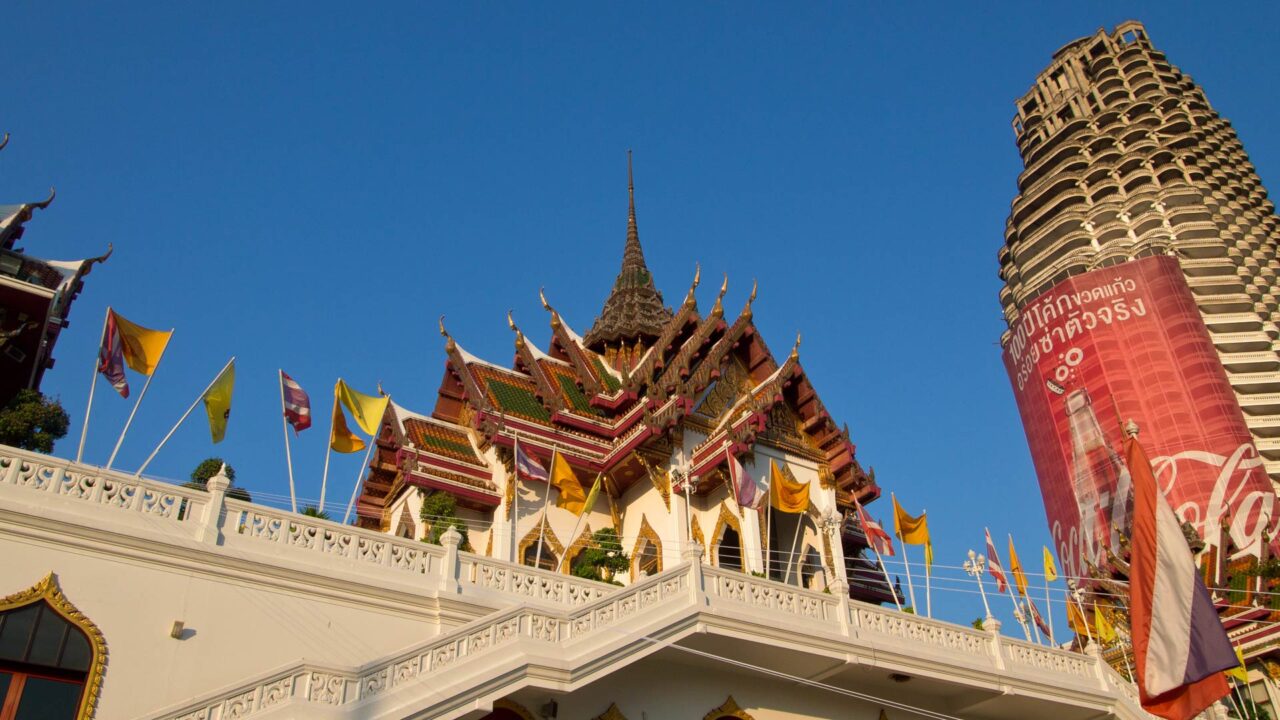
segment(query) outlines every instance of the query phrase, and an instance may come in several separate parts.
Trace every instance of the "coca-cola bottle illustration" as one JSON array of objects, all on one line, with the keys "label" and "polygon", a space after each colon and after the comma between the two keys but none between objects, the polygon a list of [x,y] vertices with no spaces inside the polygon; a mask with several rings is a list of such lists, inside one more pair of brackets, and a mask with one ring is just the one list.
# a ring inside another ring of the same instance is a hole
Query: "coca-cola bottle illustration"
[{"label": "coca-cola bottle illustration", "polygon": [[1064,401],[1072,445],[1072,486],[1080,516],[1079,534],[1082,558],[1100,566],[1105,560],[1104,551],[1107,547],[1118,556],[1121,551],[1119,536],[1129,530],[1131,507],[1131,481],[1129,472],[1121,457],[1108,443],[1095,414],[1087,390],[1080,388],[1069,393]]}]

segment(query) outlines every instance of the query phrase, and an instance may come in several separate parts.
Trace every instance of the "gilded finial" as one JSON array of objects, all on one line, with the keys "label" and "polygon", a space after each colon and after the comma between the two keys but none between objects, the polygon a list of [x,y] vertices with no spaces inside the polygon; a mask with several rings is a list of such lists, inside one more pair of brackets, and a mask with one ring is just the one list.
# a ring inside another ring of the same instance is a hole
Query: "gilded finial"
[{"label": "gilded finial", "polygon": [[7,145],[10,139],[10,135],[7,131],[4,135],[2,140],[0,140],[0,150],[4,149]]},{"label": "gilded finial", "polygon": [[685,301],[685,305],[691,305],[695,303],[695,290],[698,286],[700,282],[700,264],[695,263],[695,276],[686,296]]},{"label": "gilded finial", "polygon": [[514,331],[519,332],[515,323],[513,319],[513,310],[509,309],[507,314],[507,318],[508,324],[510,329]]},{"label": "gilded finial", "polygon": [[448,332],[445,326],[444,321],[445,315],[442,314],[439,318],[439,331],[442,336],[448,338],[450,337]]},{"label": "gilded finial", "polygon": [[546,298],[545,293],[545,288],[540,287],[539,291],[539,295],[541,303],[545,310],[551,311],[552,309],[549,303]]},{"label": "gilded finial", "polygon": [[758,280],[753,277],[753,284],[751,292],[749,296],[748,302],[749,306],[755,300],[757,296],[758,284]]},{"label": "gilded finial", "polygon": [[801,343],[801,333],[797,332],[796,339],[792,350],[790,356],[791,360],[798,360],[799,356],[799,350]]},{"label": "gilded finial", "polygon": [[376,389],[377,393],[381,396],[386,396],[387,394],[383,389],[380,378],[376,384]]},{"label": "gilded finial", "polygon": [[722,297],[727,293],[728,282],[727,273],[725,273],[723,281],[719,293],[720,297]]}]

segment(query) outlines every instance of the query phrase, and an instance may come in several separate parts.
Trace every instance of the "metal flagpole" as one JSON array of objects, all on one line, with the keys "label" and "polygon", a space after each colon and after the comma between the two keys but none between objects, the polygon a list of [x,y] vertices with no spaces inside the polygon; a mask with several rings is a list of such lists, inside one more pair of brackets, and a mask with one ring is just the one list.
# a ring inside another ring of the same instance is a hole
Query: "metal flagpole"
[{"label": "metal flagpole", "polygon": [[[157,359],[156,364],[152,369],[152,373],[148,375],[143,387],[138,396],[105,467],[106,469],[110,469],[115,459],[135,415],[163,358],[169,341],[166,341],[165,348],[161,351],[160,355]],[[169,332],[170,340],[176,328],[172,328]]]},{"label": "metal flagpole", "polygon": [[[510,525],[512,556],[513,562],[520,564],[522,560],[519,556],[518,519],[519,479],[519,435],[513,435],[513,478],[512,503]],[[502,417],[503,430],[505,428],[505,413]]]},{"label": "metal flagpole", "polygon": [[789,583],[789,578],[793,563],[797,552],[796,548],[806,514],[802,512],[798,517],[796,530],[793,537],[793,541],[788,558],[787,569],[782,582]]},{"label": "metal flagpole", "polygon": [[766,531],[763,552],[765,563],[765,578],[770,580],[771,554],[770,547],[772,544],[772,532],[771,528],[773,511],[772,494],[772,478],[773,474],[771,466],[769,474],[766,491],[766,502],[765,506],[766,514]]},{"label": "metal flagpole", "polygon": [[[593,509],[584,505],[583,509],[576,522],[573,530],[568,538],[565,555],[558,565],[563,566],[568,560],[568,549],[572,547],[581,528],[582,523],[586,516]],[[595,481],[598,485],[602,481],[603,472],[599,472]],[[593,490],[595,486],[593,483]]]},{"label": "metal flagpole", "polygon": [[295,486],[291,457],[291,452],[288,431],[287,409],[285,405],[284,388],[283,382],[284,378],[282,369],[278,369],[280,384],[280,389],[282,408],[282,425],[288,472],[291,506],[292,512],[297,513],[297,508]]},{"label": "metal flagpole", "polygon": [[[364,461],[358,472],[351,496],[343,518],[342,524],[346,524],[349,518],[361,485],[361,480],[365,471],[369,466],[370,457],[377,443],[377,434],[372,434],[370,438],[369,444]],[[378,428],[380,431],[380,424]]]},{"label": "metal flagpole", "polygon": [[903,559],[908,582],[909,594],[913,611],[918,614],[918,606],[915,597],[908,556],[907,545],[903,539],[899,530],[896,513],[897,504],[895,495],[891,492],[891,500],[893,501],[895,509],[895,533],[898,537],[902,547]]},{"label": "metal flagpole", "polygon": [[330,437],[326,444],[326,454],[322,479],[322,484],[319,501],[317,508],[317,512],[323,512],[325,501],[327,482],[327,478],[332,450],[335,412],[337,412],[338,402],[336,391],[334,395],[333,405],[330,415],[331,422],[330,427]]},{"label": "metal flagpole", "polygon": [[[1052,603],[1050,593],[1048,580],[1046,574],[1045,587],[1045,594],[1047,618],[1050,631],[1054,630],[1052,611]],[[1049,638],[1050,645],[1056,645],[1051,634]]]},{"label": "metal flagpole", "polygon": [[86,408],[85,418],[76,458],[77,463],[81,463],[87,435],[87,430],[96,386],[96,382],[99,371],[99,366],[102,343],[105,339],[105,334],[107,327],[108,320],[111,310],[109,306],[104,316],[103,325],[98,350],[99,355],[94,358],[93,369],[90,391]]},{"label": "metal flagpole", "polygon": [[1013,591],[1013,583],[1006,579],[1006,589],[1013,605],[1014,614],[1016,619],[1022,627],[1027,641],[1031,643],[1031,632],[1027,625],[1027,621],[1025,615],[1020,611],[1017,599]]},{"label": "metal flagpole", "polygon": [[544,507],[539,530],[539,537],[534,567],[540,567],[541,556],[544,542],[550,496],[552,475],[555,471],[558,449],[553,447],[553,455],[551,461],[551,466],[548,470],[548,478],[544,500]]},{"label": "metal flagpole", "polygon": [[886,581],[887,586],[893,597],[896,606],[899,611],[903,609],[896,591],[885,566],[881,555],[872,542],[872,550],[876,557]]},{"label": "metal flagpole", "polygon": [[177,430],[189,415],[201,401],[226,370],[234,363],[235,357],[233,355],[225,366],[216,374],[214,378],[190,406],[151,454],[147,458],[142,465],[134,474],[135,477],[140,477],[153,459]]},{"label": "metal flagpole", "polygon": [[[928,541],[925,547],[926,588],[926,616],[931,618],[931,555],[931,538],[927,538]],[[922,517],[927,517],[927,510],[922,510]]]},{"label": "metal flagpole", "polygon": [[1088,619],[1084,612],[1083,605],[1077,593],[1078,592],[1082,595],[1083,591],[1077,588],[1072,588],[1068,596],[1067,602],[1075,601],[1080,617],[1085,628],[1086,636],[1090,643],[1094,642]]}]

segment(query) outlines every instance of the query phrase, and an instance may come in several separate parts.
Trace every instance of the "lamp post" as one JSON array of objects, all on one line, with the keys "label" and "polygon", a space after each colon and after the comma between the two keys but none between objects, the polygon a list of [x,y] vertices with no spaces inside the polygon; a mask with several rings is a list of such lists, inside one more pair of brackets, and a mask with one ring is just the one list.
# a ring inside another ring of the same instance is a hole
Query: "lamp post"
[{"label": "lamp post", "polygon": [[990,610],[981,576],[986,570],[986,557],[970,549],[968,553],[968,559],[963,564],[964,571],[976,579],[986,614],[983,624],[984,629],[994,632],[998,632],[1001,625],[1000,621],[993,616]]}]

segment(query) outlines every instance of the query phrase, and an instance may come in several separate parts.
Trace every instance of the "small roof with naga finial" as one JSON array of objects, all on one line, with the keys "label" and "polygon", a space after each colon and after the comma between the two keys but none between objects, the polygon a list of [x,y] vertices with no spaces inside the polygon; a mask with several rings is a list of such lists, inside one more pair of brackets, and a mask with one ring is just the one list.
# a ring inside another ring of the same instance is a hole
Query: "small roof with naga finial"
[{"label": "small roof with naga finial", "polygon": [[631,155],[628,150],[628,178],[629,208],[626,238],[621,269],[599,316],[585,337],[585,345],[600,353],[606,345],[642,340],[651,341],[659,336],[673,316],[672,310],[666,307],[661,294],[656,288],[645,261],[637,230]]}]

